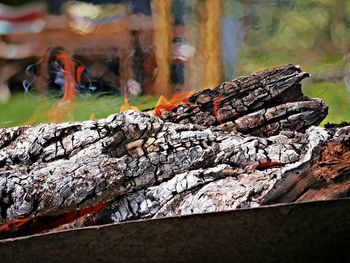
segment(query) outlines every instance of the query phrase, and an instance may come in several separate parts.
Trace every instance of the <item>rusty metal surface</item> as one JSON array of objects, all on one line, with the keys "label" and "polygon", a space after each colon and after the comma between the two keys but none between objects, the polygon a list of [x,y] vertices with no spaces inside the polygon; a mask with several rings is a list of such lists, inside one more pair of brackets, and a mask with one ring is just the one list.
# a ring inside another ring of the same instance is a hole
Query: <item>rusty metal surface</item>
[{"label": "rusty metal surface", "polygon": [[133,222],[95,227],[0,241],[0,262],[170,262],[316,262],[346,262],[350,262],[350,253],[348,248],[350,239],[350,199],[312,202],[308,203],[290,204],[240,210],[144,221]]}]

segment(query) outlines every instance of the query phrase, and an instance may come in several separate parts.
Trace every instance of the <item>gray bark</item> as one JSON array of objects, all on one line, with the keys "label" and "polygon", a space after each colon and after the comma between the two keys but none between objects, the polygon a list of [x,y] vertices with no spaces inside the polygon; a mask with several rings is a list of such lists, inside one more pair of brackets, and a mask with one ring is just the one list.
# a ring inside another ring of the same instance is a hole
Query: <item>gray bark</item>
[{"label": "gray bark", "polygon": [[[120,222],[129,220],[210,212],[288,202],[295,202],[336,198],[348,196],[350,188],[350,182],[349,178],[350,166],[349,160],[350,126],[334,130],[327,130],[322,128],[312,127],[304,134],[289,132],[267,138],[263,138],[231,134],[219,143],[220,152],[217,156],[213,164],[177,174],[165,182],[120,197],[105,210],[97,213],[86,220],[85,224],[89,225],[101,223]],[[268,160],[284,165],[259,168],[259,163],[264,163]],[[331,149],[339,149],[331,156]]]},{"label": "gray bark", "polygon": [[276,137],[285,140],[283,144],[277,143],[273,139],[246,136],[230,131],[227,126],[224,131],[221,127],[202,128],[198,126],[167,123],[148,114],[130,111],[125,113],[111,116],[105,120],[78,123],[52,124],[1,130],[0,135],[3,142],[0,152],[2,166],[0,170],[1,204],[1,214],[6,220],[35,215],[55,215],[99,203],[109,201],[124,194],[160,184],[169,180],[174,180],[183,173],[191,172],[190,176],[206,171],[212,171],[208,168],[223,165],[213,171],[231,167],[226,174],[236,174],[238,169],[252,170],[259,164],[270,160],[286,164],[297,161],[301,157],[298,153],[307,142],[299,141],[294,142],[287,137]]}]

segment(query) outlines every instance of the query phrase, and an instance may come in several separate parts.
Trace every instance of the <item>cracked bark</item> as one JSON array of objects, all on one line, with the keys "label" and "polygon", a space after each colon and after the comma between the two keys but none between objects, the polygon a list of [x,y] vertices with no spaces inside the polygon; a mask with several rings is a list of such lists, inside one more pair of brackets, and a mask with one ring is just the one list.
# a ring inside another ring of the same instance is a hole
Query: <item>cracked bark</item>
[{"label": "cracked bark", "polygon": [[193,95],[188,99],[188,103],[180,105],[171,111],[162,113],[161,118],[165,121],[184,124],[190,123],[197,124],[207,127],[224,123],[231,121],[235,123],[233,129],[242,133],[260,136],[268,136],[277,134],[282,130],[291,130],[303,132],[312,125],[317,125],[326,117],[328,108],[321,99],[310,99],[304,96],[301,89],[301,82],[304,78],[309,77],[309,73],[302,71],[298,65],[287,65],[285,66],[271,69],[255,73],[249,76],[242,77],[226,82],[211,90],[204,90]]},{"label": "cracked bark", "polygon": [[[296,66],[289,65],[260,72],[225,83],[212,90],[202,91],[190,97],[189,102],[159,116],[131,111],[110,116],[106,119],[78,123],[44,124],[35,126],[0,129],[0,214],[3,221],[34,216],[54,216],[102,203],[110,203],[107,208],[88,217],[82,222],[86,225],[146,218],[152,218],[250,207],[281,202],[292,202],[348,196],[350,184],[348,180],[349,170],[348,156],[350,127],[320,129],[313,126],[319,124],[327,114],[327,106],[319,99],[310,99],[303,96],[300,81],[309,75]],[[335,155],[331,149],[338,149]]]}]

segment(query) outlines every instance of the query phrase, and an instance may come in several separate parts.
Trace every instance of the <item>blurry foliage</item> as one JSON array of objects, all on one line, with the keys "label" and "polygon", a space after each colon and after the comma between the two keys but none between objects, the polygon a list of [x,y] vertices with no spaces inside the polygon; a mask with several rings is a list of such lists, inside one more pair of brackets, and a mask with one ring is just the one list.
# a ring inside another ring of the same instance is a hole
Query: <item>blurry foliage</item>
[{"label": "blurry foliage", "polygon": [[327,118],[323,121],[321,125],[328,122],[339,123],[346,120],[349,121],[350,119],[350,111],[349,109],[350,95],[345,89],[343,82],[339,81],[334,83],[330,82],[314,83],[303,85],[304,94],[310,97],[318,97],[323,99],[329,106],[328,114]]},{"label": "blurry foliage", "polygon": [[[240,70],[239,74],[251,72],[264,67],[274,66],[278,64],[293,63],[301,64],[305,69],[318,67],[318,73],[323,73],[317,65],[331,62],[336,70],[342,70],[349,47],[350,35],[350,1],[344,0],[310,0],[306,1],[302,0],[288,0],[280,1],[276,0],[266,1],[235,1],[227,0],[233,6],[237,5],[243,12],[239,18],[242,23],[245,36],[245,43],[244,47],[241,51]],[[329,70],[326,66],[325,71]]]},{"label": "blurry foliage", "polygon": [[225,0],[226,12],[235,16],[241,23],[244,34],[244,42],[240,51],[240,59],[235,76],[242,75],[274,66],[291,63],[300,65],[303,70],[310,72],[312,76],[324,78],[323,82],[314,82],[304,81],[304,92],[311,97],[319,97],[326,101],[330,108],[328,117],[325,121],[336,122],[350,120],[350,87],[346,88],[344,81],[340,78],[334,83],[331,79],[335,76],[341,76],[348,77],[349,71],[350,30],[350,1],[346,0],[263,0]]}]

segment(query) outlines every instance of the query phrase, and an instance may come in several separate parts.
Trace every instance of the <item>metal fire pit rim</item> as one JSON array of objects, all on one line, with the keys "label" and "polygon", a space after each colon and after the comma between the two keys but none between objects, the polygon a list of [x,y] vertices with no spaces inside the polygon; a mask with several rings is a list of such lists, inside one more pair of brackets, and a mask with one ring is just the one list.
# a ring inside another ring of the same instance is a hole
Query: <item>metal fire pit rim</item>
[{"label": "metal fire pit rim", "polygon": [[36,239],[34,238],[68,233],[73,232],[78,232],[92,230],[98,230],[111,227],[127,225],[134,225],[144,223],[154,222],[155,223],[161,221],[173,221],[198,217],[210,217],[222,215],[232,214],[234,215],[238,213],[242,214],[251,211],[261,211],[261,212],[269,210],[273,208],[278,208],[282,209],[281,213],[285,215],[289,214],[292,210],[300,207],[301,206],[307,207],[311,205],[315,205],[331,203],[346,202],[350,202],[350,197],[343,198],[337,198],[328,200],[324,200],[306,201],[295,203],[281,203],[268,205],[264,205],[256,207],[241,208],[237,209],[233,209],[221,211],[215,211],[203,213],[196,213],[183,215],[179,215],[160,218],[153,218],[130,220],[132,221],[117,222],[108,224],[82,227],[71,229],[62,230],[53,232],[48,232],[25,236],[13,238],[9,238],[0,240],[0,245],[5,243],[19,241],[19,240]]}]

